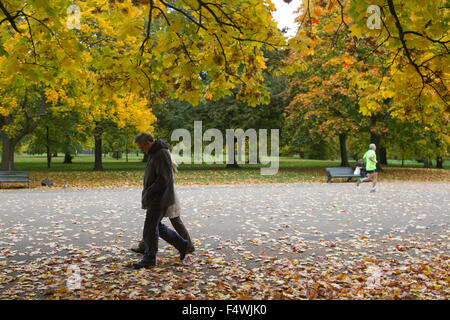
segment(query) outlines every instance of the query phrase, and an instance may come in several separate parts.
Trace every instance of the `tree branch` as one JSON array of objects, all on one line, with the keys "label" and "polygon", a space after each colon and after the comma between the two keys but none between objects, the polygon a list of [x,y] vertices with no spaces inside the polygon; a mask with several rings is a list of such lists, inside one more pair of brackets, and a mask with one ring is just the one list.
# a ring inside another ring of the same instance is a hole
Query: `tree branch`
[{"label": "tree branch", "polygon": [[[146,36],[141,45],[139,51],[140,51],[140,55],[142,58],[144,51],[146,42],[149,40],[150,36],[150,31],[152,20],[152,12],[154,7],[154,3],[153,0],[150,0],[150,5],[148,19],[148,23],[146,32]],[[138,65],[140,66],[142,62],[142,59],[140,59]]]},{"label": "tree branch", "polygon": [[[445,98],[447,94],[443,97],[441,93],[432,84],[434,81],[433,77],[423,74],[421,70],[419,65],[413,60],[411,53],[406,43],[405,36],[405,31],[404,31],[397,14],[392,0],[387,0],[389,9],[395,21],[395,25],[399,34],[399,38],[402,44],[403,50],[409,62],[414,68],[421,78],[423,84],[429,85],[438,95],[446,105],[449,105],[448,101]],[[444,83],[441,84],[444,86],[445,91],[449,92]],[[424,68],[426,66],[420,65]],[[436,75],[433,71],[432,74]]]},{"label": "tree branch", "polygon": [[425,38],[434,43],[437,43],[441,45],[446,49],[447,53],[449,53],[449,51],[446,45],[446,44],[450,42],[450,40],[446,41],[442,41],[433,39],[432,38],[428,36],[415,31],[404,31],[403,33],[404,35],[411,34],[412,34]]},{"label": "tree branch", "polygon": [[18,15],[17,13],[15,17],[12,17],[8,11],[6,9],[2,2],[0,0],[0,10],[3,12],[6,17],[4,20],[3,19],[0,23],[0,25],[3,21],[8,20],[10,24],[16,32],[21,33],[19,29],[17,27],[14,20],[16,19]]}]

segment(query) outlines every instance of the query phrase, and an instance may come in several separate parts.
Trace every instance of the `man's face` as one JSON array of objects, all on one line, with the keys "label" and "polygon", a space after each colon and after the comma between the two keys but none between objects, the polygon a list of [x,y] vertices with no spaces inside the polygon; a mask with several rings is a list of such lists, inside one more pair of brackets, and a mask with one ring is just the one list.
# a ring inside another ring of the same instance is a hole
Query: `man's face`
[{"label": "man's face", "polygon": [[141,152],[148,153],[148,152],[151,147],[153,143],[154,142],[150,142],[148,141],[142,144],[140,143],[136,143],[136,144]]}]

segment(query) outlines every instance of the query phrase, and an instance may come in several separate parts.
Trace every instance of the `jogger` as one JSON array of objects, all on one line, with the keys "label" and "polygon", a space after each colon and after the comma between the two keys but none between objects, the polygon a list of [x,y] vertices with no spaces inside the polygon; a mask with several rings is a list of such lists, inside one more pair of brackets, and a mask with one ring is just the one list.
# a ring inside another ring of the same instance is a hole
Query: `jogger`
[{"label": "jogger", "polygon": [[370,191],[371,192],[376,192],[377,176],[376,163],[377,165],[376,154],[376,145],[372,143],[372,144],[369,145],[369,150],[364,154],[363,159],[365,160],[366,164],[366,171],[368,176],[366,178],[362,179],[358,179],[357,184],[358,187],[362,182],[367,182],[372,181],[372,187]]}]

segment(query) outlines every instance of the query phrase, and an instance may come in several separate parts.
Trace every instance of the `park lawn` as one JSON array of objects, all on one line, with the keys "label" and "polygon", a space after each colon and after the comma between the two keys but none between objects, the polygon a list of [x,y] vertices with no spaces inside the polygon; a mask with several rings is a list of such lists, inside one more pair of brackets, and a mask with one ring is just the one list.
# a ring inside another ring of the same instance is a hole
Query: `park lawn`
[{"label": "park lawn", "polygon": [[[53,158],[51,168],[47,168],[45,156],[16,155],[15,170],[30,172],[30,188],[42,188],[41,181],[46,178],[54,183],[54,188],[61,188],[66,184],[71,188],[101,188],[138,187],[142,186],[143,175],[145,168],[145,163],[141,162],[142,156],[131,154],[127,163],[124,158],[117,160],[108,156],[103,159],[104,171],[93,171],[93,165],[94,159],[92,155],[79,155],[73,159],[73,164],[63,164],[63,157]],[[238,169],[226,169],[224,164],[181,164],[175,179],[176,185],[184,186],[189,185],[245,184],[290,183],[326,183],[325,168],[339,166],[340,160],[318,160],[300,159],[296,157],[280,157],[279,169],[276,175],[261,175],[260,169],[261,165],[244,164]],[[444,162],[444,169],[427,169],[421,168],[422,164],[415,161],[406,161],[405,165],[409,167],[400,167],[401,161],[390,160],[390,165],[379,174],[379,181],[450,181],[450,172],[448,162]],[[2,188],[22,188],[23,184],[2,184]],[[345,182],[347,179],[333,179],[333,183]]]}]

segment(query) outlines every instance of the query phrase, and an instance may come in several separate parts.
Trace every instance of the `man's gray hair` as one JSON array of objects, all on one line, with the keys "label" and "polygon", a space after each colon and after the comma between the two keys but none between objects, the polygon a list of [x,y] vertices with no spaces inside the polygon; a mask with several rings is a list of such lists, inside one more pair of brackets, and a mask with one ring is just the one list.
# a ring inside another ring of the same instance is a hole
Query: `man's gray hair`
[{"label": "man's gray hair", "polygon": [[146,132],[142,132],[137,135],[136,135],[134,139],[134,143],[144,144],[147,142],[153,142],[153,140],[154,140],[152,135]]},{"label": "man's gray hair", "polygon": [[373,149],[377,146],[373,143],[372,143],[369,145],[369,149]]}]

